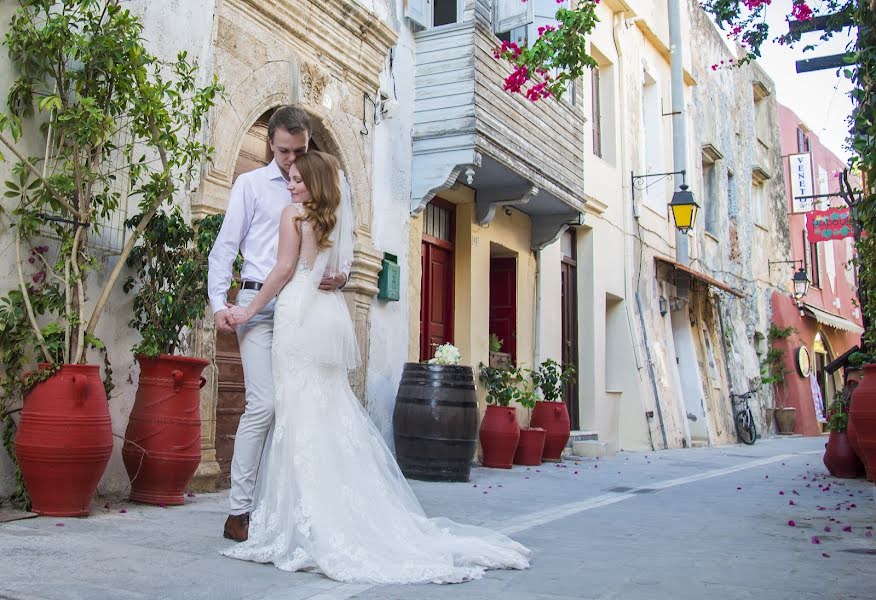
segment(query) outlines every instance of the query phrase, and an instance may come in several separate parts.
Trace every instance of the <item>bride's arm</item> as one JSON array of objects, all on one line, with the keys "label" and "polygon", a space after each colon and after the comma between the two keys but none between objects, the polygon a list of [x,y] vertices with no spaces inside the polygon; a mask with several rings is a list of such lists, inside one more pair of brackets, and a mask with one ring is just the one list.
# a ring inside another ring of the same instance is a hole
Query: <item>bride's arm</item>
[{"label": "bride's arm", "polygon": [[282,211],[276,264],[268,275],[258,293],[244,310],[243,320],[249,320],[263,309],[282,289],[285,284],[290,280],[294,273],[300,252],[301,238],[300,220],[295,218],[300,214],[294,205],[289,205]]}]

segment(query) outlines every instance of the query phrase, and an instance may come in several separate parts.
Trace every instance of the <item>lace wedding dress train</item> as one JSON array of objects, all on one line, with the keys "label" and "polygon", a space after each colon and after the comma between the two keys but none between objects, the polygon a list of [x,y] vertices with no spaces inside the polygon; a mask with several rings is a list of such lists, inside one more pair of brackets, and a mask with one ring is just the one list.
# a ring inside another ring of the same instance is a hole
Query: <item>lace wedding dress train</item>
[{"label": "lace wedding dress train", "polygon": [[275,386],[275,424],[262,460],[247,541],[221,552],[228,557],[272,564],[283,570],[320,572],[337,581],[380,584],[403,583],[456,583],[480,577],[488,569],[527,569],[530,550],[503,535],[480,527],[461,525],[445,518],[427,518],[384,441],[348,384],[348,369],[358,362],[358,351],[350,315],[340,292],[321,292],[316,289],[325,263],[322,251],[311,263],[303,256],[292,280],[279,295],[275,312],[273,367]]}]

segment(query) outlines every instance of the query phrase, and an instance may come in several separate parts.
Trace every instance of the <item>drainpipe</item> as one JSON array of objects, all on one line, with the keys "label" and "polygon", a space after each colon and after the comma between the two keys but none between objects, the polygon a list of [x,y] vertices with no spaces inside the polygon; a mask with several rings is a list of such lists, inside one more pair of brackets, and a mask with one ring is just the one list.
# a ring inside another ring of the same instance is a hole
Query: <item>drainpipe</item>
[{"label": "drainpipe", "polygon": [[[684,90],[683,54],[681,20],[681,0],[668,0],[668,19],[670,42],[671,87],[671,111],[672,115],[674,171],[687,170],[687,114]],[[676,230],[676,260],[683,265],[689,265],[688,235]],[[680,176],[676,175],[676,189],[681,183]]]},{"label": "drainpipe", "polygon": [[542,351],[541,335],[542,327],[542,314],[541,310],[542,304],[542,251],[540,249],[535,251],[536,267],[535,277],[536,281],[535,314],[535,334],[534,365],[536,369],[541,363],[542,359],[541,355]]}]

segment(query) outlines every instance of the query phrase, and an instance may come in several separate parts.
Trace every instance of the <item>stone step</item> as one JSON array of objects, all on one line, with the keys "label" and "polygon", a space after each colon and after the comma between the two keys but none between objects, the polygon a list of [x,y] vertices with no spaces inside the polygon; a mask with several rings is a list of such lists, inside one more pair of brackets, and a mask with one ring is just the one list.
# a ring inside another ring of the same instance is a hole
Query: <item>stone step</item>
[{"label": "stone step", "polygon": [[573,455],[578,457],[595,458],[611,457],[615,455],[617,451],[615,444],[611,442],[595,440],[584,440],[574,442],[572,446],[572,451]]}]

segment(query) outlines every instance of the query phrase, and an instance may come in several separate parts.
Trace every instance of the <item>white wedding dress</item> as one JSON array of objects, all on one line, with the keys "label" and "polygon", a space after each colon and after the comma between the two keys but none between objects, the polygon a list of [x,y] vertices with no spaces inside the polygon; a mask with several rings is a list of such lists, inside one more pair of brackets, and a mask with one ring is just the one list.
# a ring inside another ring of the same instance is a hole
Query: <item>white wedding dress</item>
[{"label": "white wedding dress", "polygon": [[384,441],[348,384],[348,369],[359,365],[359,355],[351,319],[341,293],[317,290],[330,251],[317,251],[306,222],[302,228],[301,256],[295,274],[278,296],[274,320],[273,371],[275,383],[275,424],[262,458],[247,541],[222,551],[225,556],[262,563],[272,563],[281,570],[318,572],[338,581],[379,584],[420,583],[456,583],[480,577],[488,569],[527,569],[530,550],[503,535],[480,527],[461,525],[445,518],[427,518]]}]

